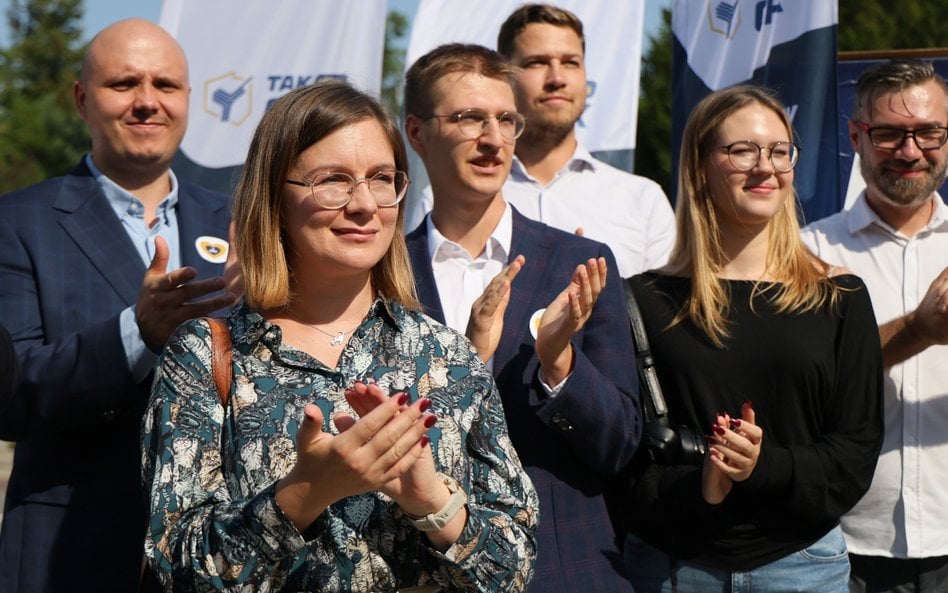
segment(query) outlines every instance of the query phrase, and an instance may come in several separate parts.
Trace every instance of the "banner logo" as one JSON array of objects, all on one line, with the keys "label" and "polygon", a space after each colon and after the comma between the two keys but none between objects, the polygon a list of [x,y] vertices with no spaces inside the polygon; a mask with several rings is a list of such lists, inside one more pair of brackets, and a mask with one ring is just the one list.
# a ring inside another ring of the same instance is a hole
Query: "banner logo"
[{"label": "banner logo", "polygon": [[707,10],[710,30],[715,33],[722,35],[729,40],[733,39],[737,33],[742,21],[741,15],[738,9],[740,0],[734,0],[733,4],[723,1],[721,1],[715,4],[712,13],[712,2],[709,2]]},{"label": "banner logo", "polygon": [[223,123],[228,123],[234,126],[239,126],[248,119],[252,111],[252,106],[253,78],[242,78],[232,71],[221,76],[207,80],[204,85],[204,111]]},{"label": "banner logo", "polygon": [[772,25],[773,14],[783,12],[782,6],[775,0],[765,0],[758,2],[755,6],[755,28],[759,33],[764,25]]}]

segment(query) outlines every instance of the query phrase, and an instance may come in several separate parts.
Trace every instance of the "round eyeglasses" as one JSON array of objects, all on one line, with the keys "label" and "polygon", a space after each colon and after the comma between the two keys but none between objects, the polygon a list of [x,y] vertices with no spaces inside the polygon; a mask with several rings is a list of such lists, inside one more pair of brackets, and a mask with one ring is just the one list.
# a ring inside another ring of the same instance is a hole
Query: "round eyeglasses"
[{"label": "round eyeglasses", "polygon": [[309,188],[315,201],[322,207],[328,209],[340,209],[346,206],[351,200],[356,188],[360,184],[365,183],[371,194],[379,207],[392,207],[398,204],[405,196],[409,182],[407,174],[401,171],[386,171],[377,173],[371,177],[355,178],[345,173],[330,171],[316,175],[311,182],[292,180],[286,179],[286,183]]},{"label": "round eyeglasses", "polygon": [[769,158],[775,170],[779,172],[790,172],[795,166],[799,156],[800,148],[791,142],[777,142],[770,146],[761,146],[754,142],[746,140],[732,143],[720,148],[727,152],[729,161],[734,168],[743,172],[750,171],[756,167],[760,160],[762,150],[767,149],[769,153]]},{"label": "round eyeglasses", "polygon": [[902,147],[908,137],[912,137],[920,150],[929,150],[941,147],[948,141],[948,127],[942,126],[932,126],[921,128],[911,129],[883,126],[871,127],[863,122],[857,122],[868,136],[872,145],[877,148],[894,151]]},{"label": "round eyeglasses", "polygon": [[471,108],[449,115],[442,115],[432,114],[428,118],[442,118],[455,123],[459,126],[462,135],[471,139],[480,137],[486,129],[491,119],[495,119],[499,126],[501,134],[506,140],[515,140],[523,133],[526,121],[522,115],[516,112],[505,112],[495,115],[489,114],[482,110]]}]

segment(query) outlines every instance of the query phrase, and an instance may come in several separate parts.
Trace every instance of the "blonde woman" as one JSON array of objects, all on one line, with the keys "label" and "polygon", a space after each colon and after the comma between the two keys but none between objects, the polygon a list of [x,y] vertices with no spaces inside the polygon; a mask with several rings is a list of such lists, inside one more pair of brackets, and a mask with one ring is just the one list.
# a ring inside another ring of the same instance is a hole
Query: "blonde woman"
[{"label": "blonde woman", "polygon": [[644,317],[673,426],[684,426],[707,436],[709,451],[702,459],[662,465],[637,458],[630,506],[632,518],[624,556],[636,592],[706,593],[710,591],[846,593],[849,565],[838,520],[868,489],[881,443],[882,366],[878,334],[867,292],[861,280],[847,273],[837,274],[807,250],[800,240],[792,172],[800,155],[785,108],[768,90],[746,84],[711,93],[693,110],[683,134],[677,210],[678,240],[667,267],[633,277],[631,284]]}]

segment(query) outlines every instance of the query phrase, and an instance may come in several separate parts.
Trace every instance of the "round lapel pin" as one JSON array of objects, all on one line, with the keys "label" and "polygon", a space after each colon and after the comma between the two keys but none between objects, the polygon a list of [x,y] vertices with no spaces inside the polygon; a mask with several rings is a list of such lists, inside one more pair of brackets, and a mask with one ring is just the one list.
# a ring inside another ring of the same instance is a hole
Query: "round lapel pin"
[{"label": "round lapel pin", "polygon": [[227,241],[217,237],[209,236],[200,236],[195,241],[195,247],[200,257],[206,261],[217,264],[223,264],[227,259],[229,246]]}]

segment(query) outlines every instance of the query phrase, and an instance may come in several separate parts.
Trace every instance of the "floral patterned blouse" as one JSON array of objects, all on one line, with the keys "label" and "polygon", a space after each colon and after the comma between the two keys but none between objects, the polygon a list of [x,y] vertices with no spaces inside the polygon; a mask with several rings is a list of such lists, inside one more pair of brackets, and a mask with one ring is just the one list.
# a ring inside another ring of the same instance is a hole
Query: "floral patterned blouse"
[{"label": "floral patterned blouse", "polygon": [[[378,298],[344,349],[335,370],[282,342],[282,332],[243,303],[227,317],[233,341],[233,383],[227,409],[223,408],[211,374],[210,330],[205,320],[185,322],[170,339],[161,358],[143,428],[143,482],[152,516],[144,548],[165,589],[196,591],[271,592],[275,591],[384,592],[432,584],[452,592],[516,592],[524,590],[534,570],[537,495],[509,440],[500,400],[491,375],[463,336],[417,312]],[[377,491],[349,497],[332,505],[301,534],[275,504],[275,484],[296,463],[295,440],[305,404],[316,402],[327,420],[323,431],[339,433],[330,419],[338,411],[356,415],[344,399],[344,390],[359,380],[376,382],[385,390],[430,398],[439,422],[428,432],[437,469],[454,477],[468,494],[469,518],[457,542],[444,554],[435,549],[389,497]]]}]

